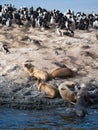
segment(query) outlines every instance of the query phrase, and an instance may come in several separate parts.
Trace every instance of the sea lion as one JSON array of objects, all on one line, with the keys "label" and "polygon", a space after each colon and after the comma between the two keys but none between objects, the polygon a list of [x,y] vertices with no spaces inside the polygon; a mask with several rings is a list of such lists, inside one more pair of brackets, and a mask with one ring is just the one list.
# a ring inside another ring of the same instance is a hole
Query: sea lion
[{"label": "sea lion", "polygon": [[23,64],[24,70],[25,70],[31,75],[29,76],[34,76],[35,78],[40,79],[44,81],[47,81],[49,79],[49,75],[48,72],[41,70],[37,68],[33,65],[30,63],[25,63]]},{"label": "sea lion", "polygon": [[60,78],[68,78],[73,77],[77,74],[77,70],[75,69],[73,70],[69,68],[66,66],[65,67],[61,67],[55,70],[50,74],[51,78],[57,78],[55,77]]},{"label": "sea lion", "polygon": [[84,117],[86,113],[86,107],[88,99],[87,100],[88,96],[88,92],[87,89],[83,83],[78,93],[77,94],[77,100],[75,106],[75,111],[77,115],[77,116],[82,117]]},{"label": "sea lion", "polygon": [[76,97],[75,93],[70,89],[76,86],[74,85],[77,83],[70,81],[66,81],[68,82],[65,82],[61,84],[60,85],[58,88],[60,94],[63,99],[74,103],[76,102]]},{"label": "sea lion", "polygon": [[59,94],[59,92],[57,88],[47,83],[39,83],[38,86],[38,91],[43,92],[45,93],[44,97],[51,98],[51,99],[56,98]]}]

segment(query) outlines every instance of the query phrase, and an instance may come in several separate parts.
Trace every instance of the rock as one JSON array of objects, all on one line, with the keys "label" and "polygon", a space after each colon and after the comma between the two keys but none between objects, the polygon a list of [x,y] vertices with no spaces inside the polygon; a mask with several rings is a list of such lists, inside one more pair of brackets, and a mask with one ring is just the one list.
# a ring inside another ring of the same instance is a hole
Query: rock
[{"label": "rock", "polygon": [[20,36],[17,37],[19,41],[25,41],[30,40],[29,36],[26,35],[22,36],[24,35]]},{"label": "rock", "polygon": [[62,106],[66,106],[66,102],[61,99],[62,98],[51,99],[43,98],[43,94],[37,91],[37,88],[35,84],[33,84],[33,82],[22,83],[22,84],[15,83],[11,81],[5,81],[4,78],[0,78],[1,79],[0,88],[0,105],[21,109],[44,109],[51,108],[59,106],[61,107]]}]

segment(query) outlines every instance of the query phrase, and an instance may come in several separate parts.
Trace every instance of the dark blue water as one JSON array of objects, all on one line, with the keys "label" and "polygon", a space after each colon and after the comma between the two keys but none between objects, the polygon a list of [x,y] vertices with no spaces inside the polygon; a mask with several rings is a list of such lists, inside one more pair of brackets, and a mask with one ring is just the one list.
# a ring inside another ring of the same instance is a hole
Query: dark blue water
[{"label": "dark blue water", "polygon": [[72,109],[68,108],[67,109],[61,108],[57,108],[53,110],[54,109],[42,111],[43,110],[36,111],[35,109],[34,111],[20,110],[4,108],[0,108],[0,130],[13,129],[36,128],[50,128],[55,129],[57,128],[62,130],[64,128],[71,128],[75,130],[79,130],[77,129],[80,128],[83,130],[85,129],[90,130],[98,130],[98,110],[94,109],[90,110],[88,110],[88,114],[87,116],[83,118],[79,118],[76,116],[75,115],[73,111],[72,113]]}]

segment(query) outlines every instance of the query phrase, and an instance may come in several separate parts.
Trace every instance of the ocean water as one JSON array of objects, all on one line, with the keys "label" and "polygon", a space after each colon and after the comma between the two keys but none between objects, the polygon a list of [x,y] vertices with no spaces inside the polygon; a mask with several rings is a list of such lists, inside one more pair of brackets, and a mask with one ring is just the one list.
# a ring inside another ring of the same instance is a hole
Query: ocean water
[{"label": "ocean water", "polygon": [[55,129],[59,130],[63,130],[65,127],[65,130],[98,130],[98,110],[93,109],[88,111],[88,115],[86,117],[82,118],[77,117],[73,112],[71,109],[67,108],[58,108],[50,110],[44,110],[46,111],[41,110],[37,111],[39,110],[34,111],[20,110],[4,108],[0,108],[0,130],[12,130],[16,129],[19,130],[26,129],[31,130],[31,128],[34,129],[41,129],[41,130],[45,128],[45,129],[50,130],[50,129],[55,130]]},{"label": "ocean water", "polygon": [[64,12],[68,9],[70,9],[76,12],[80,11],[88,13],[91,13],[93,11],[97,13],[98,13],[98,0],[0,0],[0,4],[7,4],[12,3],[16,6],[14,7],[18,7],[18,8],[22,6],[31,7],[32,5],[35,9],[36,8],[40,6],[49,10],[56,9],[58,9],[62,12]]}]

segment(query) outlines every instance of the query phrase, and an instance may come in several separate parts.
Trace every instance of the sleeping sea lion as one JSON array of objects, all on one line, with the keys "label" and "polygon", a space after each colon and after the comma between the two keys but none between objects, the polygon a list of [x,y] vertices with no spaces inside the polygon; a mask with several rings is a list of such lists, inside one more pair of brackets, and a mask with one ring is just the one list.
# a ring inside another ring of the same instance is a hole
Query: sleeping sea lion
[{"label": "sleeping sea lion", "polygon": [[52,98],[52,99],[57,97],[59,94],[59,92],[57,88],[47,83],[39,83],[38,86],[38,91],[43,92],[45,93],[44,97],[51,98]]},{"label": "sleeping sea lion", "polygon": [[23,64],[24,70],[25,70],[31,75],[29,76],[34,76],[35,78],[40,79],[44,81],[47,81],[49,79],[49,75],[48,72],[41,70],[37,68],[33,65],[30,63],[25,63]]},{"label": "sleeping sea lion", "polygon": [[73,69],[71,69],[66,66],[65,67],[61,67],[55,70],[50,74],[51,78],[57,78],[55,77],[60,78],[67,78],[74,77],[77,73],[77,69],[71,70]]},{"label": "sleeping sea lion", "polygon": [[61,86],[58,87],[59,91],[60,94],[63,99],[74,103],[76,102],[76,97],[75,93],[70,89],[74,87],[75,87],[75,82],[71,81],[66,81],[68,82],[65,82],[59,85]]}]

